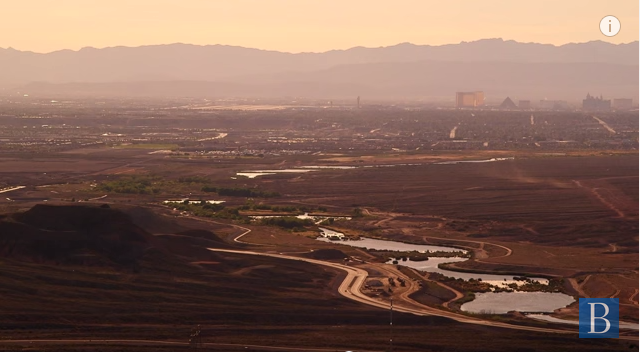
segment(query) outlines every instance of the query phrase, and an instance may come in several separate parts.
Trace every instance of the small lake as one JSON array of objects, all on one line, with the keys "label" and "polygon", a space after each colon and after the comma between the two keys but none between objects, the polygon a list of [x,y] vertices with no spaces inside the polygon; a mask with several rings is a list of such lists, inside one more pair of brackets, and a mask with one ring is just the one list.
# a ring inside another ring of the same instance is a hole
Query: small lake
[{"label": "small lake", "polygon": [[[439,273],[446,276],[466,280],[473,279],[477,280],[479,279],[490,284],[498,286],[506,286],[513,283],[521,285],[526,282],[513,279],[514,275],[481,274],[461,272],[437,268],[439,264],[461,262],[468,260],[468,258],[456,257],[432,257],[425,261],[412,261],[408,259],[405,261],[398,261],[398,265],[402,265],[423,271],[430,272]],[[404,252],[416,251],[421,252],[432,252],[436,251],[449,252],[462,252],[466,253],[467,251],[453,247],[410,244],[400,242],[365,238],[359,240],[337,241],[332,241],[324,234],[317,240],[355,247],[379,250],[384,250]],[[548,280],[543,278],[530,278],[531,280],[536,281],[542,284],[548,285]],[[390,259],[386,264],[392,264],[394,259]],[[344,234],[340,234],[340,236],[335,236],[342,238]],[[327,229],[320,229],[323,231]]]},{"label": "small lake", "polygon": [[[575,301],[573,297],[562,293],[536,292],[500,292],[476,293],[476,297],[473,301],[463,304],[461,310],[476,313],[504,314],[510,311],[531,312],[539,313],[552,312],[556,309],[563,308],[571,304]],[[432,257],[425,261],[398,260],[398,264],[427,272],[439,273],[449,277],[466,280],[473,279],[480,279],[484,282],[497,286],[505,286],[512,283],[521,285],[526,282],[514,280],[512,275],[481,274],[452,271],[438,268],[439,264],[446,263],[463,262],[469,258],[453,257]],[[452,247],[408,244],[400,242],[365,238],[361,240],[343,240],[333,241],[328,238],[322,237],[316,240],[355,247],[383,250],[407,252],[412,251],[426,252],[433,251],[457,252],[462,250]],[[337,232],[325,229],[321,229],[323,236],[331,235],[331,233],[343,235]],[[548,285],[548,280],[543,278],[528,278],[543,284]],[[391,265],[394,259],[390,259],[387,263]]]},{"label": "small lake", "polygon": [[187,200],[189,204],[201,204],[203,201],[208,204],[221,204],[225,202],[226,201],[220,200],[193,200],[184,199],[180,200],[167,200],[163,201],[164,204],[179,203],[183,203]]},{"label": "small lake", "polygon": [[[318,225],[327,220],[331,218],[336,219],[351,220],[351,217],[343,216],[328,216],[310,215],[307,213],[300,215],[289,215],[292,217],[303,220],[313,220],[314,224]],[[290,216],[284,215],[286,216],[280,215],[253,215],[248,217],[252,219],[277,218],[288,217]],[[321,232],[331,231],[326,229],[320,228]],[[333,236],[340,237],[345,236],[341,233],[340,236],[334,235],[337,234],[335,231]],[[320,234],[325,237],[330,237],[323,234]]]},{"label": "small lake", "polygon": [[282,173],[304,173],[313,171],[317,171],[314,169],[281,169],[279,170],[254,170],[237,172],[236,175],[239,176],[243,176],[249,178],[255,178],[261,176],[272,175]]},{"label": "small lake", "polygon": [[[437,251],[450,252],[466,252],[463,250],[451,247],[424,245],[407,244],[402,242],[388,241],[368,238],[364,238],[360,240],[339,241],[339,242],[329,240],[323,237],[317,240],[324,241],[333,242],[338,244],[347,245],[354,247],[378,250],[400,251],[405,252],[411,251],[426,252],[433,252]],[[466,260],[466,258],[457,258],[459,259]],[[321,229],[321,231],[326,231],[326,229]],[[334,233],[338,232],[332,231]]]},{"label": "small lake", "polygon": [[273,175],[276,173],[261,172],[239,172],[235,174],[238,176],[243,176],[252,179],[260,176]]},{"label": "small lake", "polygon": [[529,312],[552,312],[556,309],[563,308],[575,302],[574,297],[561,293],[535,292],[490,292],[486,293],[476,293],[473,301],[466,303],[461,306],[462,311],[474,313],[499,314],[504,314],[510,311]]},{"label": "small lake", "polygon": [[321,234],[322,238],[318,238],[318,240],[323,241],[332,242],[336,242],[329,239],[331,237],[342,239],[344,238],[344,234],[339,232],[334,231],[326,228],[319,227]]},{"label": "small lake", "polygon": [[[475,273],[468,273],[442,269],[438,268],[438,264],[445,263],[450,263],[466,261],[469,258],[450,257],[452,258],[431,258],[427,261],[412,261],[408,258],[407,261],[398,261],[398,264],[401,265],[417,269],[422,271],[438,273],[453,278],[466,280],[473,279],[477,280],[479,279],[490,284],[498,286],[506,286],[513,283],[520,285],[524,283],[524,281],[518,281],[513,279],[514,275],[479,274]],[[537,281],[542,284],[548,285],[548,280],[543,278],[529,278],[534,281]],[[392,259],[386,263],[391,265],[393,260]]]},{"label": "small lake", "polygon": [[440,165],[450,165],[464,163],[483,163],[510,160],[514,160],[514,157],[493,158],[482,160],[458,160],[429,163],[413,163],[391,164],[361,165],[363,166],[341,165],[319,165],[299,166],[295,168],[287,169],[265,170],[250,170],[237,172],[236,175],[245,177],[252,178],[283,173],[303,173],[312,171],[327,170],[344,170],[364,168],[382,168],[408,166]]},{"label": "small lake", "polygon": [[392,167],[411,166],[419,166],[428,165],[427,163],[423,164],[415,163],[403,163],[401,164],[386,164],[366,165],[361,167],[366,168],[379,168]]},{"label": "small lake", "polygon": [[466,160],[450,161],[440,162],[434,163],[437,165],[450,165],[462,163],[481,163],[494,162],[499,161],[514,160],[514,157],[508,157],[506,158],[494,158],[482,160]]},{"label": "small lake", "polygon": [[301,166],[297,168],[302,169],[321,169],[338,170],[342,170],[355,169],[358,167],[354,166],[344,166],[334,165],[336,166],[330,165],[322,165],[318,166]]}]

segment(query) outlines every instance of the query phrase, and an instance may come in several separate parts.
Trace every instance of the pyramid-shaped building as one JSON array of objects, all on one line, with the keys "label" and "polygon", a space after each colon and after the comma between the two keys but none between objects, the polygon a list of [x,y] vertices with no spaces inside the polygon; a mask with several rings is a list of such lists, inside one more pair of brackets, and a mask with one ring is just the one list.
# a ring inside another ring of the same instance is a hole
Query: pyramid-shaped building
[{"label": "pyramid-shaped building", "polygon": [[507,110],[517,109],[517,107],[515,103],[508,97],[501,103],[502,104],[498,107],[501,109],[509,109]]}]

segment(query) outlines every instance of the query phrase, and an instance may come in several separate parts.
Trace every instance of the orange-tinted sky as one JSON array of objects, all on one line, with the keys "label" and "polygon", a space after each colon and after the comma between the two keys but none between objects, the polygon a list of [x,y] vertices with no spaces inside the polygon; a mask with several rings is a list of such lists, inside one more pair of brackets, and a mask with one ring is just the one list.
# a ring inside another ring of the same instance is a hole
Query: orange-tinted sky
[{"label": "orange-tinted sky", "polygon": [[[39,52],[48,52],[61,49],[78,49],[82,47],[133,46],[179,42],[197,44],[225,44],[293,52],[344,49],[356,46],[378,47],[405,42],[436,45],[498,37],[520,41],[559,44],[600,40],[616,43],[623,43],[638,40],[639,27],[638,20],[639,6],[636,0],[329,0],[80,0],[5,0],[0,9],[0,46]],[[621,33],[609,39],[599,32],[599,20],[608,14],[619,18],[622,24]]]}]

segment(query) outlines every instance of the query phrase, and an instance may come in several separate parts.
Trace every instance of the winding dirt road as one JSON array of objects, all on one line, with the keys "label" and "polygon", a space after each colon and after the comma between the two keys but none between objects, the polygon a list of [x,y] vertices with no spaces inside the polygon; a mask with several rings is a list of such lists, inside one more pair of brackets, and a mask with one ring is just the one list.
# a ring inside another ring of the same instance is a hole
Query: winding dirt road
[{"label": "winding dirt road", "polygon": [[[347,273],[338,290],[341,295],[355,301],[372,306],[384,309],[389,309],[388,302],[379,301],[367,296],[360,291],[368,275],[366,271],[362,269],[345,265],[313,259],[297,257],[273,253],[263,253],[251,251],[208,248],[210,250],[216,252],[234,253],[236,254],[264,256],[297,261],[301,261],[325,266],[344,271]],[[423,316],[437,316],[449,318],[459,322],[502,328],[548,333],[576,334],[576,331],[528,326],[513,325],[501,322],[487,321],[434,308],[422,305],[405,297],[402,297],[409,300],[402,302],[396,302],[393,309],[400,312]]]},{"label": "winding dirt road", "polygon": [[589,275],[579,284],[575,278],[568,278],[568,280],[573,288],[578,293],[580,297],[589,298],[590,296],[585,293],[583,289],[584,285],[588,282],[592,275]]},{"label": "winding dirt road", "polygon": [[[257,255],[305,262],[329,267],[343,271],[347,274],[338,288],[338,293],[347,298],[371,306],[383,309],[389,309],[388,303],[374,299],[362,293],[361,289],[369,274],[364,270],[346,265],[308,258],[297,257],[283,254],[255,252],[255,251],[207,248],[214,252],[223,252],[250,255]],[[532,326],[514,325],[502,322],[490,321],[483,320],[452,312],[422,305],[412,300],[408,297],[416,288],[412,286],[401,297],[403,301],[395,302],[394,309],[400,312],[423,316],[438,316],[448,318],[459,322],[494,327],[545,333],[564,334],[575,334],[578,332],[570,330],[536,327]],[[512,255],[512,250],[508,247],[488,242],[424,236],[426,238],[451,241],[470,242],[486,245],[492,245],[502,248],[507,252],[503,255],[495,258],[506,257]],[[240,238],[250,233],[251,229],[233,224],[221,223],[209,220],[197,219],[206,222],[229,225],[245,231],[233,239],[234,242],[251,245],[259,245],[249,242],[241,241]],[[637,340],[637,336],[621,336],[620,339]],[[303,351],[314,351],[313,349],[299,349]],[[325,351],[316,348],[315,351]]]},{"label": "winding dirt road", "polygon": [[261,244],[246,242],[239,239],[248,234],[252,231],[251,229],[234,224],[230,223],[220,222],[190,216],[189,219],[191,219],[197,221],[215,224],[220,225],[230,226],[241,230],[244,231],[244,232],[237,236],[233,238],[233,241],[237,243],[245,244],[255,246],[264,246],[264,244]]},{"label": "winding dirt road", "polygon": [[471,243],[475,243],[479,244],[483,247],[487,245],[498,247],[505,250],[506,254],[500,256],[490,257],[493,259],[499,258],[506,257],[510,256],[512,254],[512,250],[506,246],[500,245],[493,243],[488,242],[471,240],[463,239],[459,239],[445,238],[429,236],[422,236],[424,240],[428,239],[432,239],[448,241],[464,242]]}]

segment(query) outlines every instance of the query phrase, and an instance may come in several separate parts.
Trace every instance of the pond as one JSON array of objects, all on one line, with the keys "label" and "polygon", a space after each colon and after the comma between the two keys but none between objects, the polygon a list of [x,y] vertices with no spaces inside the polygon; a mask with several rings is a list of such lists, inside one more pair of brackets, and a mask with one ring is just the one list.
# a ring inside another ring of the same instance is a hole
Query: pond
[{"label": "pond", "polygon": [[[336,219],[351,220],[351,217],[343,216],[330,216],[310,215],[307,213],[300,215],[284,215],[286,216],[280,215],[256,215],[248,216],[252,219],[276,218],[287,217],[294,217],[303,220],[313,220],[314,224],[318,225],[327,220],[331,218]],[[327,229],[320,228],[322,232]],[[344,237],[343,236],[336,236],[338,237]],[[323,235],[321,236],[328,237]]]},{"label": "pond", "polygon": [[356,166],[352,166],[326,165],[319,165],[321,166],[315,165],[311,165],[313,166],[301,166],[297,168],[302,169],[320,169],[339,170],[343,170],[354,169],[358,168]]},{"label": "pond", "polygon": [[334,238],[343,239],[345,235],[342,233],[338,232],[328,229],[320,227],[319,228],[321,232],[321,237],[317,239],[321,241],[334,242],[329,238]]},{"label": "pond", "polygon": [[[346,170],[364,168],[383,168],[409,166],[418,166],[431,165],[428,163],[403,163],[399,164],[381,164],[357,166],[347,165],[320,165],[298,166],[296,168],[286,169],[264,170],[250,170],[237,172],[236,175],[251,178],[282,173],[303,173],[312,171],[327,170]],[[448,165],[464,163],[483,163],[510,160],[514,160],[514,157],[500,157],[481,160],[456,160],[431,163],[433,165]]]},{"label": "pond", "polygon": [[[408,258],[407,261],[399,261],[397,264],[417,269],[422,271],[438,273],[453,278],[466,280],[473,279],[477,280],[479,279],[490,284],[498,286],[506,286],[513,283],[520,285],[524,283],[524,281],[518,280],[514,280],[514,275],[483,274],[462,272],[443,269],[438,268],[438,264],[445,263],[461,262],[466,260],[469,258],[448,257],[450,258],[431,258],[427,261],[412,261]],[[543,278],[528,278],[543,284],[548,285],[548,280]],[[393,260],[391,260],[386,264],[391,264]]]},{"label": "pond", "polygon": [[175,203],[173,204],[179,203],[183,203],[187,200],[189,204],[201,204],[203,201],[208,204],[221,204],[225,202],[226,201],[220,200],[196,200],[182,199],[180,200],[167,200],[163,201],[164,204],[168,204]]},{"label": "pond", "polygon": [[[406,252],[412,251],[425,252],[433,252],[437,251],[450,252],[467,252],[463,250],[456,248],[441,246],[423,245],[409,244],[400,242],[381,240],[369,238],[363,238],[360,240],[353,240],[338,242],[339,244],[348,245],[353,247],[364,248],[379,250],[399,251]],[[317,240],[326,241],[323,237]],[[320,228],[323,233],[327,229]],[[460,259],[466,260],[466,258],[457,258]]]},{"label": "pond", "polygon": [[[566,307],[575,301],[573,297],[557,292],[552,293],[546,292],[516,292],[476,293],[476,300],[463,304],[461,310],[474,313],[484,313],[503,314],[513,310],[524,312],[552,312],[556,309]],[[469,258],[455,257],[432,257],[425,261],[398,260],[398,264],[427,272],[439,273],[446,276],[465,280],[474,279],[498,286],[506,286],[513,283],[521,286],[526,281],[514,280],[514,275],[479,274],[454,271],[438,268],[439,264],[465,261]],[[416,251],[423,252],[437,251],[452,252],[466,251],[451,247],[410,244],[399,242],[366,238],[359,240],[345,240],[333,241],[329,239],[327,229],[321,229],[323,236],[317,240],[355,247],[404,252]],[[548,280],[543,278],[528,278],[548,286]],[[386,264],[392,264],[394,259],[390,259]],[[328,230],[343,236],[340,232]]]},{"label": "pond", "polygon": [[308,172],[315,171],[315,169],[281,169],[279,170],[253,170],[237,172],[236,175],[239,176],[243,176],[249,178],[255,178],[261,176],[272,175],[280,173],[304,173]]},{"label": "pond", "polygon": [[519,292],[498,292],[476,293],[473,301],[466,303],[461,306],[462,311],[473,313],[492,314],[504,314],[510,311],[529,312],[552,312],[556,309],[563,308],[575,302],[574,297],[561,293],[537,292]]},{"label": "pond", "polygon": [[[506,286],[513,283],[520,285],[525,281],[518,280],[514,280],[514,275],[481,274],[454,271],[438,268],[439,264],[459,262],[468,260],[468,258],[458,257],[432,257],[425,261],[413,261],[409,259],[405,261],[399,261],[398,264],[424,271],[438,273],[452,278],[467,280],[472,279],[479,280],[498,286]],[[432,252],[436,251],[447,252],[461,252],[466,253],[467,251],[453,247],[411,244],[393,241],[381,240],[368,238],[364,238],[360,240],[341,241],[336,243],[354,247],[363,248],[404,252],[416,251],[421,252]],[[529,278],[547,286],[549,280],[542,278]],[[322,235],[323,237],[317,239],[323,241],[330,241],[327,237],[331,236]],[[390,259],[386,264],[392,264],[394,259]]]},{"label": "pond", "polygon": [[447,161],[434,163],[437,165],[450,165],[462,163],[481,163],[494,162],[499,161],[514,160],[514,157],[509,157],[505,158],[494,158],[482,160],[467,160]]}]

